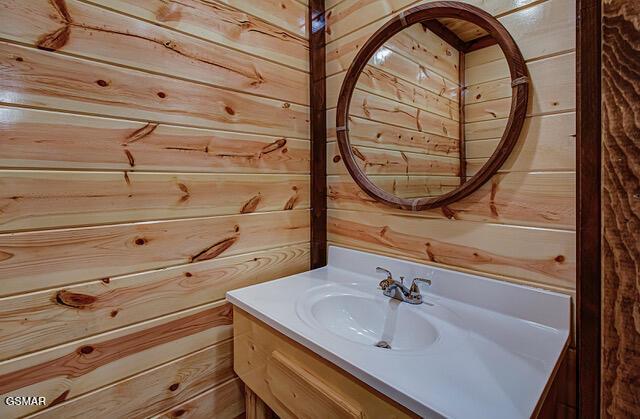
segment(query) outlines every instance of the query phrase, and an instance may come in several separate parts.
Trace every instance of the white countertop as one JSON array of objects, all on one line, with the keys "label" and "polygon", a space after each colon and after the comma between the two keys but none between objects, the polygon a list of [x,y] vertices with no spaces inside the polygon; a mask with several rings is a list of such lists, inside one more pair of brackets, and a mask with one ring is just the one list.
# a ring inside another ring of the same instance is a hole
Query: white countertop
[{"label": "white countertop", "polygon": [[[566,295],[410,262],[332,246],[329,251],[329,266],[229,292],[226,298],[232,303],[423,417],[480,418],[527,418],[531,416],[568,341],[570,321],[570,297]],[[436,337],[423,347],[389,350],[346,339],[318,326],[309,307],[324,297],[338,295],[375,302],[377,314],[390,312],[398,322],[397,329],[405,333],[414,330],[418,340],[426,319]],[[432,278],[432,287],[421,287],[426,304],[414,305],[399,302],[383,295],[377,286],[382,277],[374,272],[377,265],[388,269],[396,276]]]}]

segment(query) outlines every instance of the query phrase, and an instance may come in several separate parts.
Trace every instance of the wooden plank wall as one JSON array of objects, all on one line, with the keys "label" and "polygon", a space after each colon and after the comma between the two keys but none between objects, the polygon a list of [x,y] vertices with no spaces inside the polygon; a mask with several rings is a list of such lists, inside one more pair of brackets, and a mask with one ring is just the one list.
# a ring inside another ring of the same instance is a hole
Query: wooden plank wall
[{"label": "wooden plank wall", "polygon": [[[465,55],[465,101],[464,105],[465,125],[465,138],[466,176],[471,177],[480,169],[494,152],[507,124],[511,103],[512,90],[508,64],[499,46],[495,45],[473,51]],[[490,124],[492,129],[488,133],[482,128]]]},{"label": "wooden plank wall", "polygon": [[602,199],[602,373],[601,418],[640,418],[640,324],[638,316],[640,309],[640,101],[640,29],[637,24],[640,14],[640,3],[620,0],[607,0],[603,2],[602,51]]},{"label": "wooden plank wall", "polygon": [[[387,41],[370,60],[358,80],[349,110],[351,118],[350,133],[353,140],[357,162],[378,186],[398,196],[408,198],[418,196],[436,195],[450,190],[459,184],[459,169],[460,163],[458,122],[459,118],[459,60],[458,51],[435,34],[419,24],[415,24],[399,33]],[[330,101],[335,103],[342,78],[332,76],[328,90],[331,94]],[[345,172],[344,164],[329,159],[330,169],[327,174],[334,175]],[[437,148],[430,142],[433,137],[439,142]]]},{"label": "wooden plank wall", "polygon": [[232,311],[224,299],[225,291],[309,269],[309,69],[306,1],[148,0],[0,0],[0,319],[0,395],[35,395],[47,397],[47,406],[0,406],[1,418],[33,414],[37,417],[131,417],[232,418],[244,413],[243,389],[232,370]]},{"label": "wooden plank wall", "polygon": [[[576,105],[575,4],[574,0],[469,0],[465,1],[492,13],[508,29],[519,46],[526,61],[532,82],[528,113],[521,137],[512,155],[494,178],[469,197],[448,207],[415,213],[392,209],[377,203],[360,190],[341,167],[339,153],[335,143],[335,103],[341,81],[356,52],[372,33],[398,12],[419,4],[423,0],[329,0],[327,4],[327,27],[328,163],[331,174],[328,178],[328,238],[330,243],[491,276],[508,281],[544,287],[574,295],[576,279],[575,196],[575,111]],[[465,134],[478,140],[498,138],[505,122],[500,118],[469,123]],[[559,399],[558,414],[575,415],[575,386],[568,382],[565,396]],[[570,382],[575,373],[567,373]],[[568,356],[576,356],[572,348]]]}]

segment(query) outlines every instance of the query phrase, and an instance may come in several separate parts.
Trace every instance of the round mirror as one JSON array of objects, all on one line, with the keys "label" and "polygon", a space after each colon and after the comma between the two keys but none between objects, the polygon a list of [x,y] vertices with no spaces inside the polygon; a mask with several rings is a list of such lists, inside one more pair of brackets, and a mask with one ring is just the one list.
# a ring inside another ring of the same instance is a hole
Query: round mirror
[{"label": "round mirror", "polygon": [[468,195],[489,179],[506,160],[517,140],[525,118],[528,95],[528,81],[523,57],[506,29],[493,17],[480,9],[466,4],[453,2],[434,2],[418,6],[398,15],[375,33],[360,50],[346,74],[338,101],[336,128],[340,152],[350,174],[362,189],[377,200],[399,208],[421,210],[446,205]]}]

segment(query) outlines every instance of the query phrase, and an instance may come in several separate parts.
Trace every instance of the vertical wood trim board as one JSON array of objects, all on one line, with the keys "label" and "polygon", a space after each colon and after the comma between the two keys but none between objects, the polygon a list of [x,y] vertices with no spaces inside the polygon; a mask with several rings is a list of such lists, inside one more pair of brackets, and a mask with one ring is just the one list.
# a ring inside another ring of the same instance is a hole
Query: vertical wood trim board
[{"label": "vertical wood trim board", "polygon": [[325,13],[324,0],[310,0],[309,7],[310,36],[309,41],[310,66],[311,136],[311,263],[310,268],[314,269],[327,265],[327,205],[326,196],[327,192],[326,135],[326,89],[325,30]]},{"label": "vertical wood trim board", "polygon": [[[640,417],[640,323],[638,317],[640,310],[640,91],[640,3],[620,0],[607,0],[603,2],[602,51],[602,219],[602,351],[601,418]],[[590,323],[583,324],[581,330],[589,328],[587,337],[599,331]],[[593,286],[600,285],[595,276]],[[599,89],[591,88],[592,96]],[[591,370],[597,370],[597,364],[593,364]],[[593,293],[592,298],[598,297],[597,293]],[[594,300],[593,307],[598,308]]]},{"label": "vertical wood trim board", "polygon": [[[0,397],[23,395],[45,396],[46,406],[0,406],[0,417],[197,417],[235,418],[244,413],[244,392],[232,368],[232,311],[224,299],[225,291],[308,270],[324,239],[325,176],[324,51],[310,54],[309,38],[321,47],[318,31],[310,33],[310,11],[305,1],[187,0],[168,2],[161,0],[0,0],[0,138],[0,318]],[[322,0],[313,2],[315,17],[323,18]],[[311,84],[309,70],[321,75]],[[315,227],[311,249],[311,219]]]},{"label": "vertical wood trim board", "polygon": [[576,148],[577,190],[577,281],[577,348],[578,412],[579,417],[593,419],[600,418],[601,312],[601,163],[601,83],[600,79],[601,57],[601,2],[597,0],[578,0],[576,10],[578,18],[577,33],[577,138]]}]

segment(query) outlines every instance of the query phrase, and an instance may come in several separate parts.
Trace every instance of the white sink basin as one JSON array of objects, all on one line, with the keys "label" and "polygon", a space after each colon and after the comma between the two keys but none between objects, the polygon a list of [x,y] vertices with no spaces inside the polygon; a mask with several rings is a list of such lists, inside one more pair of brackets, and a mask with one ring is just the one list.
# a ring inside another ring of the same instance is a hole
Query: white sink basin
[{"label": "white sink basin", "polygon": [[[540,398],[568,341],[570,318],[570,296],[468,274],[332,246],[329,250],[329,266],[229,292],[226,297],[230,302],[333,363],[422,417],[433,418],[477,418],[510,419],[531,417]],[[387,268],[396,276],[430,278],[433,286],[421,288],[425,303],[414,305],[387,298],[378,287],[380,277],[374,272],[377,265]]]},{"label": "white sink basin", "polygon": [[297,312],[299,316],[313,327],[319,327],[337,336],[362,345],[379,348],[384,350],[407,351],[418,351],[426,348],[435,342],[439,335],[436,329],[427,319],[423,310],[397,300],[387,298],[382,301],[371,296],[364,296],[353,293],[340,292],[334,287],[321,286],[306,293],[299,297],[297,303]]}]

